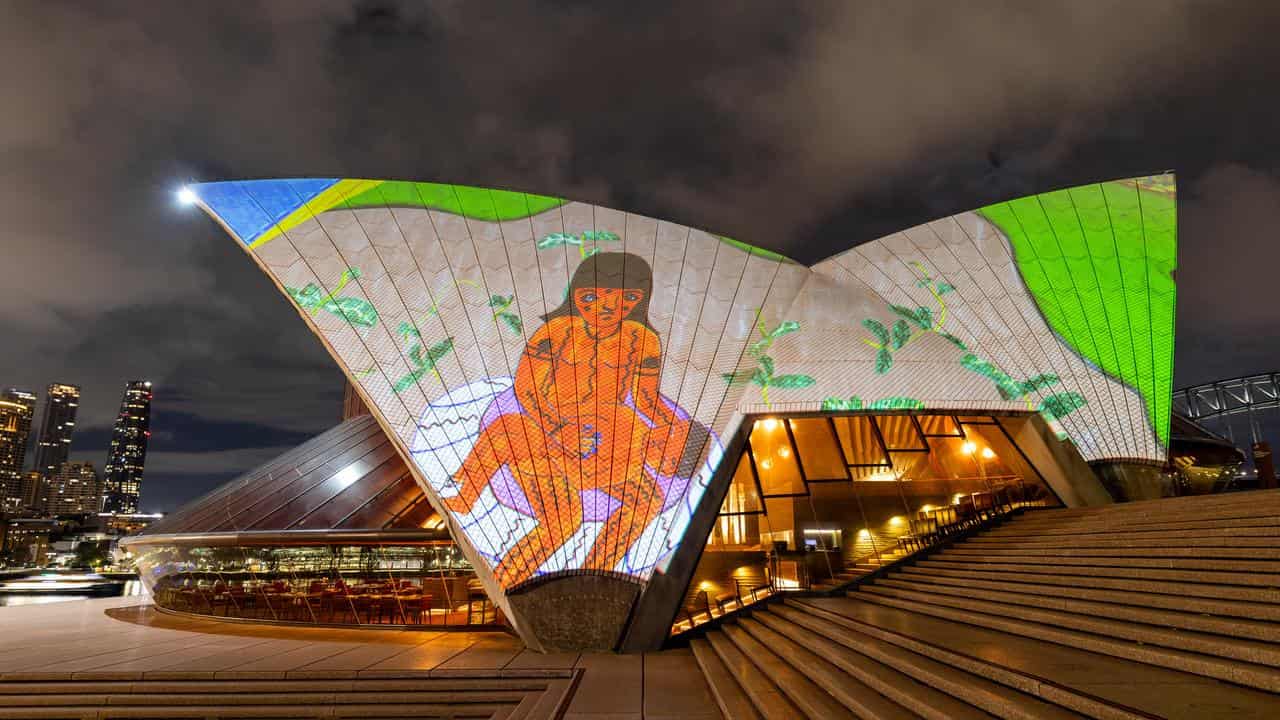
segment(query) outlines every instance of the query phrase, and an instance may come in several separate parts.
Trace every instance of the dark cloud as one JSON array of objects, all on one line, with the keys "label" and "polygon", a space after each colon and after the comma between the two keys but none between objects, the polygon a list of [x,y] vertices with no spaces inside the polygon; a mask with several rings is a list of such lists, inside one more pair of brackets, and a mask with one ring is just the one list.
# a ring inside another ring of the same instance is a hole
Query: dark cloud
[{"label": "dark cloud", "polygon": [[[42,388],[53,379],[84,384],[83,428],[108,427],[125,380],[143,376],[156,382],[158,418],[172,418],[173,445],[150,462],[146,496],[174,502],[260,456],[252,435],[318,433],[336,417],[341,378],[323,350],[243,252],[205,219],[173,205],[171,193],[181,181],[283,175],[411,177],[534,190],[590,200],[708,227],[811,261],[859,241],[1001,198],[1095,180],[1176,168],[1183,189],[1178,382],[1269,369],[1280,345],[1269,330],[1278,318],[1261,298],[1275,262],[1280,105],[1274,94],[1280,5],[1155,1],[1121,3],[674,3],[242,2],[230,3],[21,3],[9,8],[0,30],[0,66],[9,103],[0,115],[0,243],[6,276],[0,284],[0,383]],[[105,454],[100,431],[77,440],[76,453]]]}]

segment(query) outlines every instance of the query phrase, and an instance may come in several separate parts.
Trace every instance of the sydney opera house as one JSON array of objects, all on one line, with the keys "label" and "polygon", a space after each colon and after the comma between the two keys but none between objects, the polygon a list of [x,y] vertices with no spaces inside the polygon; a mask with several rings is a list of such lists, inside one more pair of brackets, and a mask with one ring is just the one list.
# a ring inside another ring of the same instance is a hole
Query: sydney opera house
[{"label": "sydney opera house", "polygon": [[195,199],[269,277],[345,373],[352,398],[341,424],[181,509],[127,542],[158,605],[170,611],[272,622],[394,626],[508,626],[531,648],[655,649],[704,620],[783,592],[836,587],[940,539],[1006,514],[1037,507],[1079,508],[1160,495],[1169,470],[1176,259],[1176,197],[1172,174],[1090,184],[1002,202],[897,232],[806,266],[767,247],[661,220],[556,197],[437,183],[351,179],[250,180],[192,185]]}]

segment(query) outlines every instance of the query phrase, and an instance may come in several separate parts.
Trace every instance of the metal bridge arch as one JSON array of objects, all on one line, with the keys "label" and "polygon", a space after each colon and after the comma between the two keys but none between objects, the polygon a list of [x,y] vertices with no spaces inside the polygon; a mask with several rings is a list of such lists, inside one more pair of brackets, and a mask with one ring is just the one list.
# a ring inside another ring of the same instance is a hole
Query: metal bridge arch
[{"label": "metal bridge arch", "polygon": [[1253,443],[1261,440],[1261,433],[1255,413],[1262,410],[1280,409],[1280,373],[1273,372],[1246,376],[1189,387],[1175,391],[1173,397],[1173,407],[1175,411],[1197,422],[1221,418],[1229,433],[1232,425],[1226,420],[1242,414],[1247,416]]}]

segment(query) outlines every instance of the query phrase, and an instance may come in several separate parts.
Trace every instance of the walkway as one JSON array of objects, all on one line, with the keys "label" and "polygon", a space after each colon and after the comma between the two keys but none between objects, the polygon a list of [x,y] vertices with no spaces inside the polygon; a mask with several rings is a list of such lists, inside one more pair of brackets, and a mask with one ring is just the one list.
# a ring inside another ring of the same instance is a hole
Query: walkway
[{"label": "walkway", "polygon": [[[297,682],[341,679],[364,682],[399,680],[464,681],[521,680],[508,686],[493,684],[489,691],[529,689],[531,679],[559,680],[567,696],[567,720],[618,718],[629,720],[712,719],[721,717],[689,650],[678,650],[644,655],[578,654],[539,654],[526,649],[515,636],[499,632],[406,631],[272,626],[180,617],[157,612],[144,598],[111,598],[0,609],[0,686],[20,682],[7,692],[65,681],[136,683],[143,681],[239,681],[282,681]],[[441,716],[518,717],[498,712]],[[313,716],[325,716],[312,706]],[[0,709],[0,717],[13,717]]]}]

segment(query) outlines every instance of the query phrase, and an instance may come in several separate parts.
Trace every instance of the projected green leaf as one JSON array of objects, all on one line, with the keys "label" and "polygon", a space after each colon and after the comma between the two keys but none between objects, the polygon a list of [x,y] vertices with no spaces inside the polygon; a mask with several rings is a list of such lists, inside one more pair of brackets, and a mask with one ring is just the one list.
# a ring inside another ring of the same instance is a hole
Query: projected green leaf
[{"label": "projected green leaf", "polygon": [[812,376],[800,374],[775,375],[776,365],[774,358],[765,353],[778,339],[801,329],[800,323],[795,321],[783,321],[770,330],[761,318],[757,308],[755,322],[756,330],[760,337],[747,348],[747,355],[755,359],[757,363],[757,368],[740,370],[729,373],[721,373],[721,377],[731,385],[749,382],[761,388],[762,399],[766,406],[771,405],[769,398],[769,389],[796,389],[812,386],[817,381]]},{"label": "projected green leaf", "polygon": [[[1176,250],[1176,205],[1171,178],[1167,184],[1118,181],[1041,194],[985,207],[978,212],[1008,236],[1020,274],[1047,323],[1066,343],[1095,366],[1139,392],[1160,443],[1168,445],[1172,380]],[[1074,403],[1063,401],[1062,409]]]},{"label": "projected green leaf", "polygon": [[343,272],[338,284],[333,291],[326,293],[314,283],[309,283],[303,288],[284,287],[285,292],[305,311],[314,316],[324,311],[342,318],[352,325],[362,327],[374,327],[378,318],[377,312],[372,304],[362,298],[352,297],[337,297],[337,294],[351,282],[361,276],[359,269],[353,267]]}]

